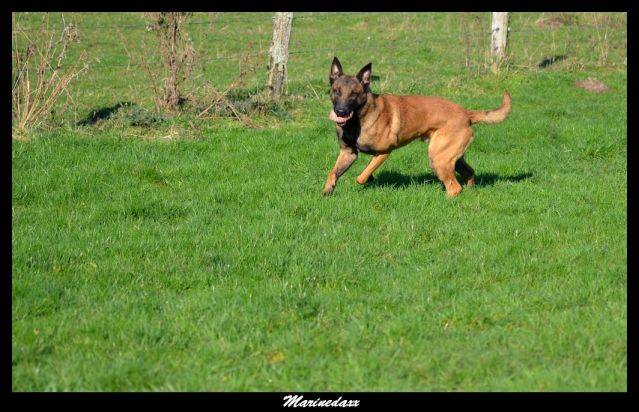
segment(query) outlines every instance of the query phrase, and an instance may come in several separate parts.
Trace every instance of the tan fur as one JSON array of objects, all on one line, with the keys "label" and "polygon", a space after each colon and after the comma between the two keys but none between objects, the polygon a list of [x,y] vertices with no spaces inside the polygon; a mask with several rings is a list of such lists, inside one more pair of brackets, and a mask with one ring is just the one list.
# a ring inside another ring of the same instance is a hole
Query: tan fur
[{"label": "tan fur", "polygon": [[506,90],[504,93],[501,107],[495,110],[487,111],[475,111],[469,110],[469,116],[472,124],[479,123],[499,123],[505,120],[511,111],[511,97]]},{"label": "tan fur", "polygon": [[[428,155],[431,168],[444,185],[449,196],[456,196],[463,190],[454,173],[459,173],[466,184],[471,187],[474,182],[474,171],[462,157],[473,138],[472,123],[499,123],[507,117],[511,110],[511,98],[507,91],[504,92],[502,104],[498,109],[486,111],[467,110],[456,104],[440,97],[420,96],[375,95],[369,91],[366,82],[361,88],[352,80],[352,76],[339,76],[331,80],[334,91],[339,91],[341,96],[351,93],[364,102],[356,111],[353,121],[358,121],[360,125],[349,123],[343,126],[336,125],[340,154],[334,168],[330,172],[324,188],[324,194],[331,194],[338,179],[354,161],[359,151],[375,155],[370,163],[357,179],[358,184],[364,184],[370,180],[373,172],[386,160],[391,152],[419,138],[430,140]],[[370,77],[370,64],[367,73]],[[335,104],[339,99],[333,98]]]}]

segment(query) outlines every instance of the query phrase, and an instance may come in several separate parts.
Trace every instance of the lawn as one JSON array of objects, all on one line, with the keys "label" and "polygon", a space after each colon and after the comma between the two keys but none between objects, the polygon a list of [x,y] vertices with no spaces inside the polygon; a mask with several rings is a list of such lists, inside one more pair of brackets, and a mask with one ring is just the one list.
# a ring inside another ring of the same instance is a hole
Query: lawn
[{"label": "lawn", "polygon": [[[144,128],[113,119],[79,127],[76,122],[96,110],[126,101],[151,110],[153,98],[143,71],[126,66],[130,58],[110,26],[144,24],[141,14],[72,14],[66,17],[76,22],[82,37],[71,58],[85,48],[94,67],[72,87],[73,109],[53,120],[52,125],[12,143],[12,361],[13,391],[627,391],[627,233],[627,91],[625,14],[613,16],[603,30],[593,14],[582,14],[557,29],[536,26],[541,13],[512,13],[512,65],[495,75],[482,67],[484,38],[466,33],[490,28],[490,13],[442,14],[301,14],[294,19],[287,110],[254,117],[255,128],[229,117],[202,118],[188,112]],[[478,125],[466,158],[477,171],[477,186],[450,200],[428,167],[426,143],[416,142],[392,154],[367,187],[354,182],[370,157],[363,154],[339,182],[332,197],[323,198],[320,191],[338,152],[327,92],[328,69],[335,53],[349,75],[373,60],[373,91],[442,95],[474,110],[498,107],[504,88],[513,96],[513,113],[500,125]],[[196,91],[200,81],[223,89],[237,75],[238,61],[225,57],[250,49],[259,54],[268,50],[272,14],[221,14],[212,25],[193,25],[192,37],[203,50],[197,79],[186,85]],[[249,93],[260,88],[266,78],[265,57],[241,87]],[[593,76],[611,87],[599,95],[576,87],[575,82]],[[122,30],[132,43],[153,37],[142,29]],[[566,55],[545,69],[536,66],[544,57]],[[19,15],[24,25],[37,23],[38,15]],[[604,30],[610,46],[595,48]],[[195,22],[211,18],[196,13]]]}]

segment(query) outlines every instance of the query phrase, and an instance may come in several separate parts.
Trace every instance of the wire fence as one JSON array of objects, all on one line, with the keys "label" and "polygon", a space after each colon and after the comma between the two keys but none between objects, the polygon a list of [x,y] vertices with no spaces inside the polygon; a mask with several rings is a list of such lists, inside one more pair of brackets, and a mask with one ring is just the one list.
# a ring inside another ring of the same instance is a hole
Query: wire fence
[{"label": "wire fence", "polygon": [[[484,22],[486,29],[476,30],[469,30],[463,27],[465,23],[460,22],[461,29],[453,26],[453,30],[439,29],[435,35],[429,33],[427,41],[432,42],[448,41],[467,42],[469,37],[477,43],[488,43],[491,32],[489,25]],[[240,15],[228,15],[228,13],[215,13],[210,19],[190,21],[184,23],[185,28],[202,26],[210,28],[221,27],[225,25],[241,23],[270,25],[272,21],[271,13],[258,17],[247,17]],[[603,41],[608,41],[608,34],[610,30],[617,30],[625,39],[626,35],[626,27],[608,27],[597,24],[585,24],[575,26],[565,25],[560,28],[563,40],[576,33],[590,32],[604,37]],[[95,32],[105,30],[113,32],[130,31],[150,31],[150,25],[144,22],[132,24],[86,25],[72,20],[69,24],[73,24],[80,33]],[[310,13],[304,15],[293,14],[293,26],[295,31],[295,22],[304,21],[316,21],[329,18],[336,18],[354,16],[371,20],[390,13],[332,12]],[[526,41],[543,45],[547,42],[532,39],[534,35],[543,35],[547,39],[557,33],[557,29],[548,31],[538,27],[523,26],[512,29],[509,34],[511,38],[525,38]],[[259,57],[267,57],[268,49],[263,47],[261,51],[252,53],[242,52],[222,54],[200,53],[200,57],[209,60],[237,60],[242,58]],[[345,47],[336,46],[325,48],[293,48],[288,52],[291,56],[327,52],[336,53],[350,51],[361,50],[361,47]],[[91,66],[92,71],[108,70],[113,68],[132,67],[140,66],[135,62],[100,64],[94,64],[101,59],[98,55]],[[82,47],[89,50],[101,47],[119,47],[123,46],[121,41],[90,40],[83,42]],[[56,31],[61,32],[66,26],[57,25],[46,27],[14,27],[14,31],[33,32],[43,31],[47,32]],[[206,42],[225,42],[233,33],[212,34],[207,32]],[[396,48],[392,44],[384,45],[374,44],[378,51],[388,51]],[[270,31],[265,31],[261,38],[253,38],[266,43],[270,42]],[[401,13],[402,17],[409,18],[416,14],[410,13]],[[620,62],[607,62],[608,65],[616,65]]]},{"label": "wire fence", "polygon": [[[187,21],[184,26],[211,25],[218,23],[236,23],[240,22],[253,24],[257,21],[255,17],[248,18],[239,16],[230,16],[228,17],[224,17],[224,20],[217,20],[213,18],[209,20],[197,21]],[[340,16],[375,15],[370,13],[354,12],[326,12],[324,13],[308,13],[308,15],[295,15],[294,20],[305,20]],[[94,30],[130,29],[149,29],[149,23],[137,23],[139,24],[109,25],[92,25],[89,29]],[[59,31],[65,28],[65,26],[55,26],[46,28],[36,27],[23,28],[23,30],[32,31],[38,31],[43,29],[46,31]],[[264,21],[268,20],[269,22],[272,17],[272,12],[267,16],[265,16]],[[228,14],[226,13],[215,13],[218,14]]]},{"label": "wire fence", "polygon": [[[375,13],[353,12],[326,12],[322,13],[308,13],[305,15],[294,14],[293,21],[316,20],[324,18],[346,17],[351,16],[371,18],[391,14],[396,14],[409,17],[419,13],[393,13],[381,12]],[[216,24],[233,23],[245,23],[256,24],[256,17],[226,16],[223,19],[214,17],[208,20],[192,21],[188,21],[183,24],[188,27],[203,25],[208,26],[212,26]],[[149,30],[150,24],[146,23],[137,23],[135,24],[124,24],[94,25],[83,27],[92,30],[142,29]],[[21,27],[21,30],[30,31],[62,31],[66,26],[60,25],[61,26],[37,27]],[[599,29],[603,26],[599,24],[587,23],[580,23],[578,27],[565,26],[564,29],[571,29],[580,30],[584,28]],[[538,31],[538,28],[528,27],[524,26],[517,31]],[[266,22],[271,23],[273,14],[269,13],[268,16],[263,16],[262,22]],[[489,27],[487,30],[477,31],[476,33],[491,34]],[[217,15],[227,14],[229,13],[214,13]],[[69,24],[77,25],[76,21]],[[77,26],[82,28],[82,25]]]},{"label": "wire fence", "polygon": [[[469,13],[449,14],[444,18],[437,14],[399,13],[323,12],[319,13],[294,13],[289,58],[289,82],[312,83],[318,79],[324,82],[332,55],[345,56],[361,65],[371,60],[382,63],[388,71],[419,72],[421,76],[449,75],[453,72],[480,75],[488,72],[490,57],[490,13]],[[43,26],[38,15],[22,13],[12,30],[29,38],[62,31],[71,24],[79,35],[79,42],[67,53],[74,58],[85,52],[88,69],[84,76],[93,88],[77,88],[76,93],[93,94],[113,94],[122,89],[136,93],[144,86],[132,86],[130,80],[136,76],[144,77],[144,65],[162,65],[161,56],[157,53],[156,38],[142,13],[111,15],[112,24],[105,24],[102,17],[91,14],[71,14],[61,18],[62,24]],[[509,25],[509,66],[515,69],[537,69],[557,63],[569,68],[600,67],[618,68],[627,66],[627,36],[626,17],[620,14],[607,18],[588,16],[577,24],[569,19],[562,21],[550,16],[545,23],[543,14],[514,18]],[[184,22],[184,30],[192,40],[197,52],[198,66],[195,74],[201,78],[213,71],[218,82],[231,81],[239,65],[251,64],[259,69],[248,82],[248,87],[258,87],[266,83],[266,68],[272,32],[273,13],[201,13]],[[13,49],[25,46],[14,42]]]}]

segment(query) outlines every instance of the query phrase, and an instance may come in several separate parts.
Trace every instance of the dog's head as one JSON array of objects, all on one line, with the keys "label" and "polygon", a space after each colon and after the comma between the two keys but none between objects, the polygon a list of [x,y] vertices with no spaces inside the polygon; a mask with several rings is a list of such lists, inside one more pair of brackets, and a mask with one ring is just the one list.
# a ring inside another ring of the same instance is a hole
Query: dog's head
[{"label": "dog's head", "polygon": [[353,117],[354,111],[362,107],[366,102],[370,84],[372,63],[369,63],[365,66],[354,76],[345,75],[340,62],[335,56],[330,69],[329,82],[332,88],[330,93],[333,106],[333,110],[330,114],[330,119],[340,126],[345,125],[349,119]]}]

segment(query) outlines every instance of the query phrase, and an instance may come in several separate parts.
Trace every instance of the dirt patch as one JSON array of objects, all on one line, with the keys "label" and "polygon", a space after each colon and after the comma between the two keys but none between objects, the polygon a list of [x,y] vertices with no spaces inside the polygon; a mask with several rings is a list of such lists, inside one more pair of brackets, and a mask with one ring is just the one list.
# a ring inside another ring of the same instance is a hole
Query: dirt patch
[{"label": "dirt patch", "polygon": [[589,92],[596,93],[603,93],[609,91],[610,89],[609,87],[600,81],[592,77],[590,77],[585,80],[581,81],[577,81],[575,84],[576,87],[584,89]]},{"label": "dirt patch", "polygon": [[578,23],[578,19],[576,15],[569,13],[558,13],[547,17],[540,18],[535,21],[535,26],[541,28],[547,28],[554,29],[569,25],[574,25]]}]

